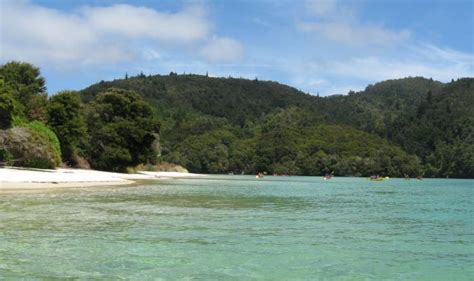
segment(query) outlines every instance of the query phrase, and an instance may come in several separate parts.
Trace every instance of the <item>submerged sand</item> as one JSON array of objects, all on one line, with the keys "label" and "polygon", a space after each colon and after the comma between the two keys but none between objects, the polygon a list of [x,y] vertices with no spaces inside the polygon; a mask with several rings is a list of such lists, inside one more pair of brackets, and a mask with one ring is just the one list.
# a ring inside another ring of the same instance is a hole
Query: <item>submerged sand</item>
[{"label": "submerged sand", "polygon": [[71,169],[59,169],[55,170],[39,169],[31,169],[11,167],[0,168],[0,191],[7,190],[14,190],[29,189],[79,187],[102,186],[134,184],[137,180],[153,180],[165,178],[197,177],[203,175],[188,173],[166,172],[140,172],[136,174],[127,174],[107,172],[93,170]]}]

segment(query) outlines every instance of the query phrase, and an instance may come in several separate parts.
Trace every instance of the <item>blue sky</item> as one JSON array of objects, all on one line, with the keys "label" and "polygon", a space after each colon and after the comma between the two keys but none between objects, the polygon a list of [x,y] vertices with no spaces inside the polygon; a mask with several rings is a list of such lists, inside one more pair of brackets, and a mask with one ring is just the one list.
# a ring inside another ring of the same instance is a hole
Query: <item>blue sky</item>
[{"label": "blue sky", "polygon": [[15,60],[27,61],[41,67],[50,94],[67,89],[78,90],[98,81],[124,77],[125,73],[132,75],[142,72],[146,74],[191,73],[238,77],[276,81],[293,86],[306,92],[323,95],[345,94],[350,90],[363,90],[369,83],[410,76],[423,76],[446,82],[457,78],[474,76],[474,0],[415,1],[401,0],[380,1],[359,0],[257,1],[180,1],[42,0],[1,0],[0,5],[0,63]]}]

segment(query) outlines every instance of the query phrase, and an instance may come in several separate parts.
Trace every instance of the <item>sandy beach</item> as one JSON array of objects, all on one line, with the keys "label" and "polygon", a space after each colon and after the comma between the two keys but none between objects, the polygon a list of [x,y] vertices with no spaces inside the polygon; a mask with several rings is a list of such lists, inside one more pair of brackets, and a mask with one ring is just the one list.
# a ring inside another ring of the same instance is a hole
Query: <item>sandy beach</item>
[{"label": "sandy beach", "polygon": [[0,191],[15,190],[40,189],[78,187],[121,185],[132,184],[139,180],[154,180],[168,178],[199,177],[204,175],[188,173],[166,172],[139,172],[135,174],[125,174],[92,170],[72,169],[59,169],[55,170],[39,169],[31,169],[11,167],[0,168]]}]

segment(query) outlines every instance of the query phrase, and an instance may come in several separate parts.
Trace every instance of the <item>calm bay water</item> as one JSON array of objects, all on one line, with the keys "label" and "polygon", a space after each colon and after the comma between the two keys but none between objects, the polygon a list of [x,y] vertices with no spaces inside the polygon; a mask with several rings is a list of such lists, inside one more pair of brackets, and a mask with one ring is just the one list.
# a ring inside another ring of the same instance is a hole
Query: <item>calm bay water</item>
[{"label": "calm bay water", "polygon": [[474,180],[458,180],[426,179],[422,181],[394,179],[382,182],[373,182],[360,178],[337,178],[327,181],[314,177],[267,177],[263,180],[242,176],[216,176],[203,179],[164,180],[151,184],[122,187],[109,187],[15,193],[0,193],[0,279],[51,279],[58,278],[160,280],[312,280],[316,279],[373,280],[388,279],[411,280],[472,280],[474,276]]}]

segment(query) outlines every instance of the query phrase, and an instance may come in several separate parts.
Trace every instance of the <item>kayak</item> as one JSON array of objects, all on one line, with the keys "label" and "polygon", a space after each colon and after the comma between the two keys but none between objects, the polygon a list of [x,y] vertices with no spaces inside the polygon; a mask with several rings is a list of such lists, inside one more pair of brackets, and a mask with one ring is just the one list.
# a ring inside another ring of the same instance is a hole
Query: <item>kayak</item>
[{"label": "kayak", "polygon": [[371,181],[383,181],[387,179],[389,179],[389,177],[385,177],[373,178],[369,178],[371,177],[367,178]]}]

